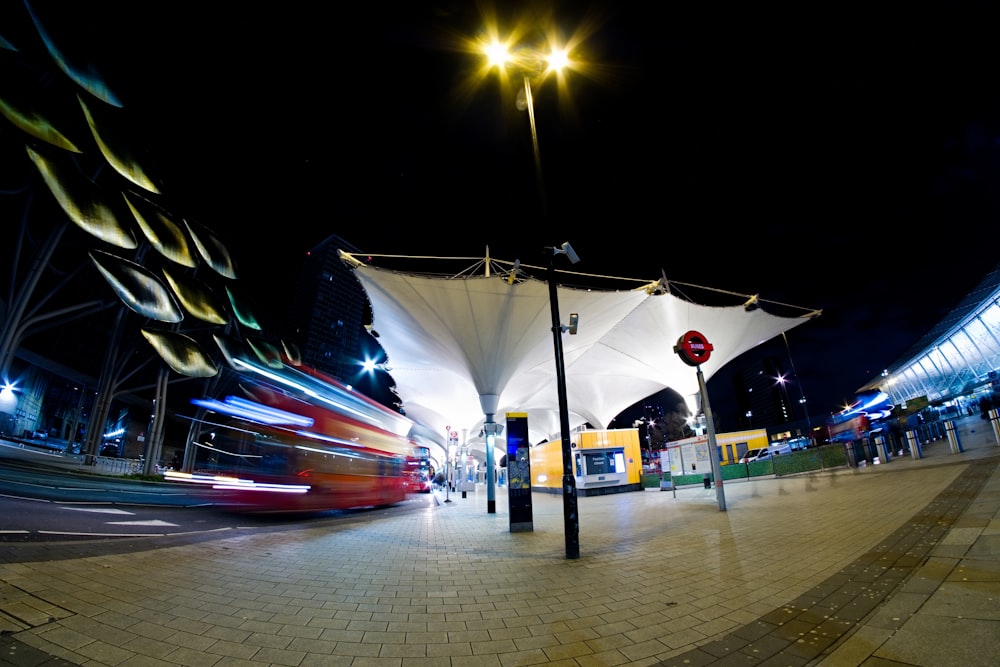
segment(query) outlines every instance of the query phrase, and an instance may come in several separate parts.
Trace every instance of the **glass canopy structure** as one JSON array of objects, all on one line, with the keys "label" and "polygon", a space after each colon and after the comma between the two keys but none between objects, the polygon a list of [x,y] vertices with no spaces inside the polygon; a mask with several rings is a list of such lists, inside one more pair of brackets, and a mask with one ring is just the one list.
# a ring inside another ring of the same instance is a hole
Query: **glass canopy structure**
[{"label": "glass canopy structure", "polygon": [[893,404],[901,405],[924,396],[930,404],[941,404],[962,396],[966,396],[997,379],[996,372],[1000,367],[1000,265],[991,271],[950,313],[877,378],[860,388],[858,393],[879,388],[888,395]]}]

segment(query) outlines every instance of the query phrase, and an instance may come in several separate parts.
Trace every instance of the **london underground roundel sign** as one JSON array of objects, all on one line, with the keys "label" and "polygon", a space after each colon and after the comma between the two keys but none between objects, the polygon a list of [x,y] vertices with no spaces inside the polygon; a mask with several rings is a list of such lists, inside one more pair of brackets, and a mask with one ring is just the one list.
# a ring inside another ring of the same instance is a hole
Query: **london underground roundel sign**
[{"label": "london underground roundel sign", "polygon": [[714,348],[707,340],[704,335],[697,331],[691,330],[681,336],[674,347],[674,351],[678,354],[683,362],[690,366],[697,366],[708,361]]}]

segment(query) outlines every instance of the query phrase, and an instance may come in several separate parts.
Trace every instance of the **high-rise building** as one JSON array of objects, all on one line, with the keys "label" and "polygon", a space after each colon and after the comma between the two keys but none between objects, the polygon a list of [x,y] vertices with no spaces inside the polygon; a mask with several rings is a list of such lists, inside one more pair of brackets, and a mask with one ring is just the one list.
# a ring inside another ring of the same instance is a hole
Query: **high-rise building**
[{"label": "high-rise building", "polygon": [[357,254],[361,251],[336,235],[327,238],[309,252],[303,264],[292,304],[293,340],[299,347],[303,363],[355,387],[372,398],[394,408],[398,408],[398,397],[387,387],[392,382],[381,371],[377,376],[363,367],[366,361],[380,363],[385,360],[385,352],[366,328],[372,321],[371,305],[363,288],[351,270],[339,257],[338,249]]},{"label": "high-rise building", "polygon": [[741,428],[765,428],[787,423],[793,419],[788,392],[787,375],[778,357],[765,357],[739,369],[732,378],[738,412],[739,424]]}]

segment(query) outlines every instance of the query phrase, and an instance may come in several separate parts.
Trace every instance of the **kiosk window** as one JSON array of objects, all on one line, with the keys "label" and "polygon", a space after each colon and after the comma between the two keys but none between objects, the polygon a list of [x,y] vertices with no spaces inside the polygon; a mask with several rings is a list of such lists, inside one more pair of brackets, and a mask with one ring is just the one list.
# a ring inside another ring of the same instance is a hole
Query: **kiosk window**
[{"label": "kiosk window", "polygon": [[605,452],[600,452],[598,453],[588,453],[584,454],[586,465],[586,470],[587,474],[602,474],[610,471],[607,462]]},{"label": "kiosk window", "polygon": [[585,467],[585,473],[589,475],[621,472],[625,472],[625,464],[623,451],[598,451],[596,452],[584,452],[583,455]]}]

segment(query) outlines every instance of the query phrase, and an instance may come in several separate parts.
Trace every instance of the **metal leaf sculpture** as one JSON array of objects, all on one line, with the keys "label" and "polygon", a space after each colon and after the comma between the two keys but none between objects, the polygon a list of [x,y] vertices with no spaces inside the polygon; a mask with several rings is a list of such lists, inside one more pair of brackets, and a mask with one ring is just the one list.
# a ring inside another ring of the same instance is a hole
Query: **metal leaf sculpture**
[{"label": "metal leaf sculpture", "polygon": [[176,332],[158,331],[143,328],[141,333],[170,368],[180,374],[192,377],[213,377],[218,373],[219,369],[202,347],[192,337]]},{"label": "metal leaf sculpture", "polygon": [[129,150],[126,141],[113,130],[114,124],[101,122],[101,129],[99,130],[96,115],[79,95],[77,97],[95,141],[104,157],[114,170],[129,181],[145,190],[157,194],[161,194],[159,190]]},{"label": "metal leaf sculpture", "polygon": [[226,248],[207,227],[184,220],[185,223],[199,253],[207,264],[222,276],[232,279],[237,278],[232,257]]},{"label": "metal leaf sculpture", "polygon": [[56,127],[48,118],[37,112],[24,110],[11,101],[0,98],[0,113],[18,128],[30,135],[50,145],[76,153],[81,153],[80,149]]},{"label": "metal leaf sculpture", "polygon": [[247,337],[247,343],[260,361],[271,368],[283,368],[281,352],[272,344],[260,339],[254,340]]},{"label": "metal leaf sculpture", "polygon": [[136,313],[161,322],[174,323],[182,321],[184,316],[174,300],[169,289],[152,273],[140,265],[105,252],[96,250],[90,252],[90,257],[100,272],[125,305]]},{"label": "metal leaf sculpture", "polygon": [[99,99],[115,107],[123,107],[119,99],[110,89],[104,80],[101,74],[88,64],[82,66],[77,63],[74,57],[68,56],[58,49],[48,33],[44,28],[31,3],[25,0],[25,5],[38,32],[49,53],[60,69],[76,83]]},{"label": "metal leaf sculpture", "polygon": [[236,366],[236,360],[239,356],[244,355],[243,348],[246,347],[244,343],[219,334],[213,334],[213,338],[220,351],[221,351],[228,365],[232,366]]},{"label": "metal leaf sculpture", "polygon": [[166,213],[153,202],[134,194],[124,193],[123,195],[127,204],[146,239],[163,256],[176,263],[194,269],[198,264],[183,228],[168,217]]},{"label": "metal leaf sculpture", "polygon": [[89,234],[118,247],[131,250],[137,248],[137,242],[133,233],[121,225],[111,207],[104,203],[98,186],[81,174],[63,168],[27,146],[27,152],[41,174],[45,182],[61,207],[71,220]]},{"label": "metal leaf sculpture", "polygon": [[216,296],[208,287],[193,280],[185,279],[173,275],[164,268],[163,273],[168,283],[186,311],[200,320],[214,324],[227,324],[227,319],[225,310]]},{"label": "metal leaf sculpture", "polygon": [[231,289],[227,285],[226,289],[232,309],[239,323],[249,328],[260,331],[262,328],[255,318],[242,298],[238,298]]},{"label": "metal leaf sculpture", "polygon": [[296,344],[282,340],[281,343],[289,365],[294,366],[300,366],[302,363],[300,350]]}]

